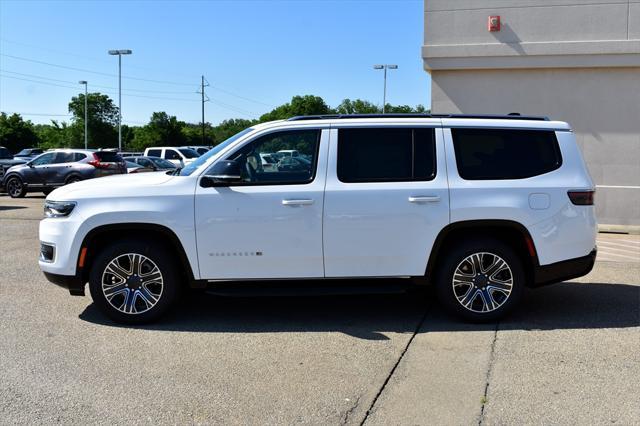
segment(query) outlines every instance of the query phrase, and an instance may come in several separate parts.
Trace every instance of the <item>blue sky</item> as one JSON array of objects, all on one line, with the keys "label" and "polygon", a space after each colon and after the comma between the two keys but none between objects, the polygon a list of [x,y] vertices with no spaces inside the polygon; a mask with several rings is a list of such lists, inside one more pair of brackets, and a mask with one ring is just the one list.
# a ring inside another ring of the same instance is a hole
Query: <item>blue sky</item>
[{"label": "blue sky", "polygon": [[72,96],[83,90],[77,81],[88,80],[89,90],[107,93],[117,102],[117,58],[107,55],[108,49],[133,49],[133,55],[123,57],[123,123],[135,125],[146,123],[153,111],[164,111],[190,122],[200,122],[199,96],[196,92],[203,73],[212,86],[206,89],[211,101],[206,104],[206,120],[215,123],[227,118],[254,118],[289,100],[294,95],[311,94],[323,97],[332,107],[345,98],[360,98],[382,104],[382,72],[371,69],[374,63],[398,64],[399,69],[389,72],[387,99],[391,104],[430,105],[430,79],[422,67],[420,52],[423,35],[423,1],[329,1],[139,1],[28,1],[0,0],[0,111],[24,113],[34,123],[47,123],[50,119],[68,120],[67,104]]}]

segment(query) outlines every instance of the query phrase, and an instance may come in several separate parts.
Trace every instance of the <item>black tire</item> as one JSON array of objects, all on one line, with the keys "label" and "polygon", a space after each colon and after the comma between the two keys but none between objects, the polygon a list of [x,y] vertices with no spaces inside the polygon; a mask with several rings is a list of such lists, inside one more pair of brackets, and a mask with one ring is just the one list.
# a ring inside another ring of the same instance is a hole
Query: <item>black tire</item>
[{"label": "black tire", "polygon": [[[122,240],[108,246],[99,253],[91,265],[89,284],[90,292],[93,300],[96,305],[103,313],[116,322],[127,324],[141,324],[151,322],[159,318],[171,308],[179,296],[180,288],[180,276],[174,259],[166,248],[160,245],[145,241],[129,240]],[[159,270],[162,287],[158,286],[158,280],[151,280],[144,284],[142,279],[133,272],[134,267],[128,261],[131,255],[141,255],[151,261],[140,262],[140,277],[154,266]],[[128,281],[123,281],[116,275],[109,272],[108,267],[114,260],[120,268],[122,275],[128,275]],[[151,308],[146,301],[145,293],[149,300],[157,300]],[[111,292],[109,301],[105,294]],[[129,310],[136,310],[140,312],[124,312]],[[127,304],[128,299],[134,303]],[[106,283],[103,287],[103,277]]]},{"label": "black tire", "polygon": [[[522,262],[516,252],[509,245],[494,239],[484,238],[462,241],[457,243],[447,251],[441,264],[436,279],[436,291],[441,304],[451,313],[468,321],[478,323],[495,321],[503,317],[518,304],[525,286],[525,275]],[[495,263],[498,258],[505,262],[507,268],[499,269],[501,263]],[[454,272],[459,271],[454,285]],[[483,265],[479,268],[473,265],[479,262]],[[494,265],[494,272],[488,265]],[[474,273],[480,268],[480,274]]]},{"label": "black tire", "polygon": [[67,180],[65,182],[66,185],[81,181],[82,180],[81,177],[77,176],[78,175],[74,175],[67,178]]},{"label": "black tire", "polygon": [[27,191],[25,186],[22,180],[19,176],[10,176],[7,180],[5,187],[7,192],[11,198],[22,198],[26,195]]}]

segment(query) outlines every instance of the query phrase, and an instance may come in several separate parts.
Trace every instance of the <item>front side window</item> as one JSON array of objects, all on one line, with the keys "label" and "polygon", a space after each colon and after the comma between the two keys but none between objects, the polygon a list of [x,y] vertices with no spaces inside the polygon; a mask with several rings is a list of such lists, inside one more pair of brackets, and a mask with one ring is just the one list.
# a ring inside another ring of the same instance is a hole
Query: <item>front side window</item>
[{"label": "front side window", "polygon": [[165,152],[165,158],[168,160],[181,160],[181,158],[179,154],[174,150],[170,149],[166,149]]},{"label": "front side window", "polygon": [[[321,130],[315,129],[313,130],[298,130],[277,132],[268,134],[257,139],[228,156],[226,160],[233,160],[240,163],[242,181],[246,184],[304,184],[313,181],[315,174]],[[306,157],[293,158],[289,156],[280,157],[277,162],[274,158],[274,163],[269,163],[263,159],[269,154],[283,150],[295,150]]]},{"label": "front side window", "polygon": [[35,166],[50,164],[51,164],[53,160],[56,153],[50,152],[52,153],[47,153],[40,156],[33,160],[31,164]]},{"label": "front side window", "polygon": [[562,163],[561,155],[556,136],[554,131],[539,130],[466,128],[452,128],[452,134],[459,176],[466,180],[490,180],[521,179],[535,176],[550,172],[559,168]]},{"label": "front side window", "polygon": [[337,170],[339,180],[346,183],[371,182],[424,181],[433,179],[436,173],[435,150],[435,133],[433,128],[346,128],[338,130],[338,151]]}]

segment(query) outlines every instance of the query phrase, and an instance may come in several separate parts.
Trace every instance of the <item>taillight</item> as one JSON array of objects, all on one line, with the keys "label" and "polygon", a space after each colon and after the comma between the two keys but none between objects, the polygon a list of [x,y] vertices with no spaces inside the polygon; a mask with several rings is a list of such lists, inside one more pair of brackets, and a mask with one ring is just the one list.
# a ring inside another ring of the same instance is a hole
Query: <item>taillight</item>
[{"label": "taillight", "polygon": [[90,161],[87,163],[97,168],[104,169],[105,169],[109,168],[109,165],[104,163],[101,163],[100,158],[94,153],[93,154],[93,158],[95,159]]},{"label": "taillight", "polygon": [[568,191],[569,198],[574,205],[594,205],[594,198],[595,190],[590,190],[588,191]]}]

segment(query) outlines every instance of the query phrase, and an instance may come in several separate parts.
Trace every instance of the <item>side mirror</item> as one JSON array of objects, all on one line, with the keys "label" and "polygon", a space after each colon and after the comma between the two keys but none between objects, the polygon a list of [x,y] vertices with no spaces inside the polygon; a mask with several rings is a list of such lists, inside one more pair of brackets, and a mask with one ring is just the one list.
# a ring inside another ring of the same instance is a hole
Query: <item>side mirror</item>
[{"label": "side mirror", "polygon": [[208,187],[213,187],[228,186],[234,183],[241,182],[241,168],[239,162],[228,160],[220,160],[214,164],[214,165],[207,175],[203,176],[200,181],[200,186],[205,188]]}]

